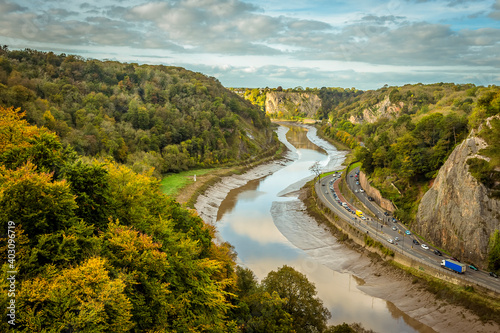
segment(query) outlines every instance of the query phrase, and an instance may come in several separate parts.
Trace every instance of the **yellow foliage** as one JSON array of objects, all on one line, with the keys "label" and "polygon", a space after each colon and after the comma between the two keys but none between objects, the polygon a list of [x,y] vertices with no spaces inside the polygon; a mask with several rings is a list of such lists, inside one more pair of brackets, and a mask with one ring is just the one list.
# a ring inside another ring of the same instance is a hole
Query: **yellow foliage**
[{"label": "yellow foliage", "polygon": [[80,266],[64,270],[58,275],[47,277],[39,277],[22,283],[18,297],[20,306],[23,310],[20,314],[19,323],[25,327],[24,332],[39,332],[49,328],[58,331],[68,329],[85,332],[125,332],[130,330],[133,325],[131,321],[131,302],[124,294],[125,285],[123,281],[119,279],[112,280],[105,268],[105,260],[101,258],[90,258]]},{"label": "yellow foliage", "polygon": [[29,146],[28,139],[48,131],[43,128],[39,128],[35,126],[29,125],[27,121],[23,119],[25,114],[24,112],[20,112],[20,108],[14,109],[13,107],[5,108],[0,106],[0,154],[15,147],[25,147]]}]

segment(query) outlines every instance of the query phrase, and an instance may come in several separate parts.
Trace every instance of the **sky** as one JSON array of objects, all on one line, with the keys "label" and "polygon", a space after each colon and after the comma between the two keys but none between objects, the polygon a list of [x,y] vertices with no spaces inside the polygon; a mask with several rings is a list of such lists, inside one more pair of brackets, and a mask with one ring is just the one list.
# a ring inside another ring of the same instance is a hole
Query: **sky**
[{"label": "sky", "polygon": [[316,1],[298,0],[94,0],[84,1],[64,0],[0,0],[0,43],[12,49],[28,48],[57,53],[76,54],[86,58],[144,64],[178,66],[215,77],[226,87],[340,87],[366,90],[379,88],[385,85],[400,86],[405,84],[446,82],[471,83],[478,85],[500,85],[500,0],[320,0]]}]

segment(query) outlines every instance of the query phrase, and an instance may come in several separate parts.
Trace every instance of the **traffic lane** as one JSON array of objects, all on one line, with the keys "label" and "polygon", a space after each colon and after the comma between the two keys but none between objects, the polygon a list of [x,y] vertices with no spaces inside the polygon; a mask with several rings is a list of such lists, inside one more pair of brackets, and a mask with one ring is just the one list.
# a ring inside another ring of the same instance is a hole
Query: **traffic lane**
[{"label": "traffic lane", "polygon": [[[441,267],[441,261],[444,259],[451,259],[446,256],[439,256],[434,253],[435,248],[426,244],[429,248],[427,249],[422,248],[422,242],[413,235],[412,234],[408,235],[405,232],[410,230],[404,226],[392,221],[392,217],[384,214],[385,211],[373,204],[369,201],[365,192],[359,192],[361,186],[357,184],[358,178],[356,175],[360,168],[355,168],[349,173],[347,182],[352,191],[365,206],[375,215],[379,218],[381,222],[387,222],[386,226],[392,230],[391,224],[397,228],[398,235],[392,232],[385,232],[394,240],[395,236],[401,238],[399,235],[404,235],[404,239],[397,244],[388,244],[401,247],[405,246],[404,242],[409,242],[409,249],[401,249],[409,253],[414,254],[421,259],[438,267]],[[465,273],[478,281],[488,285],[493,285],[500,284],[500,282],[495,281],[487,272],[479,270],[477,271],[472,270],[467,263],[467,269]],[[414,239],[418,241],[418,245],[413,243]],[[355,191],[357,188],[358,192]]]},{"label": "traffic lane", "polygon": [[[336,192],[330,191],[331,193],[323,189],[320,193],[320,198],[326,203],[327,201],[330,205],[330,209],[332,209],[338,216],[344,220],[361,228],[363,232],[369,230],[367,226],[362,223],[364,222],[354,214],[349,212],[340,204],[339,204],[332,194]],[[321,187],[323,188],[328,187],[329,189],[330,181],[335,177],[328,176],[324,178]],[[339,197],[342,201],[343,196],[342,198],[341,193]]]},{"label": "traffic lane", "polygon": [[388,222],[388,216],[385,220],[384,210],[376,205],[368,199],[368,195],[364,192],[359,192],[362,186],[355,183],[359,180],[359,175],[357,178],[356,176],[359,171],[359,166],[350,172],[348,176],[348,184],[351,190],[354,194],[377,218],[381,219],[385,222]]},{"label": "traffic lane", "polygon": [[[359,171],[359,166],[350,172],[346,177],[348,179],[347,183],[351,190],[365,205],[379,220],[373,222],[373,226],[377,231],[385,234],[386,242],[389,238],[394,240],[395,237],[401,238],[397,246],[403,246],[405,241],[409,243],[409,248],[407,251],[412,251],[427,259],[431,262],[431,261],[435,260],[429,251],[433,251],[429,246],[429,250],[422,248],[421,244],[417,245],[413,243],[414,236],[406,234],[407,229],[403,226],[393,222],[391,217],[385,215],[383,210],[374,205],[367,199],[366,192],[355,192],[355,190],[362,187],[356,183],[358,178],[356,176]],[[397,230],[392,230],[392,226],[396,226]],[[366,198],[366,201],[362,200]]]},{"label": "traffic lane", "polygon": [[[352,221],[348,218],[352,216],[333,198],[333,194],[328,195],[325,199],[339,216],[353,225],[359,228],[362,232],[371,231],[371,236],[379,240],[385,240],[387,246],[395,251],[402,251],[406,255],[423,261],[427,264],[438,269],[445,269],[441,267],[441,261],[447,257],[443,256],[438,256],[433,253],[433,248],[431,247],[427,250],[422,248],[421,244],[417,245],[413,243],[414,235],[407,235],[404,233],[407,229],[395,223],[392,224],[398,228],[397,232],[388,227],[391,225],[376,229],[377,225],[377,221],[370,220],[366,223],[358,218]],[[500,290],[500,280],[492,277],[487,273],[483,271],[474,271],[469,268],[463,275],[485,285],[493,286]],[[396,245],[387,242],[387,236],[396,237],[396,235],[403,236],[402,241]],[[325,186],[329,187],[329,181],[332,177],[325,179]]]}]

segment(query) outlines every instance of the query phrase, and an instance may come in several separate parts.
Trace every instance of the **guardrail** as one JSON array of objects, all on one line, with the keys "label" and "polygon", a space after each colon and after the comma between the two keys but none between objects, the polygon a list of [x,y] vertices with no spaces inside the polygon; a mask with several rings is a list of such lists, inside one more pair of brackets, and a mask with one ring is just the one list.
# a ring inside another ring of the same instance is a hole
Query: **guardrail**
[{"label": "guardrail", "polygon": [[[395,252],[396,256],[401,256],[405,257],[411,261],[415,261],[431,270],[434,270],[435,272],[448,277],[446,280],[453,283],[453,280],[459,280],[465,285],[470,284],[474,284],[497,293],[500,294],[500,290],[494,286],[472,279],[468,276],[452,272],[446,269],[441,267],[441,265],[434,265],[414,255],[400,246],[388,243],[384,246],[386,246]],[[376,229],[369,225],[370,221],[359,221],[356,216],[354,220],[348,219],[347,220],[340,214],[336,214],[343,222],[359,230],[363,234],[368,231],[372,231],[371,238],[374,234],[377,239],[380,235],[380,240],[384,240],[383,233],[379,234],[378,228]],[[324,202],[321,196],[317,195],[325,205],[329,206],[330,202]],[[322,185],[315,184],[315,188]],[[431,273],[434,276],[438,278],[442,278]],[[341,196],[339,192],[338,196]],[[379,222],[375,221],[373,222],[377,223]],[[366,225],[362,223],[365,222]]]}]

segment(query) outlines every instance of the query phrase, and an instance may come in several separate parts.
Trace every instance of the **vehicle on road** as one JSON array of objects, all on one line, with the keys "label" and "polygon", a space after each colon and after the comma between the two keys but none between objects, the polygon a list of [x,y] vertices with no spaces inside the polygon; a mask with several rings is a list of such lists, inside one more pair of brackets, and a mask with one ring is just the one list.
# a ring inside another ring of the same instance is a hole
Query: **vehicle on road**
[{"label": "vehicle on road", "polygon": [[356,215],[360,217],[364,216],[362,211],[358,210],[356,210]]},{"label": "vehicle on road", "polygon": [[442,256],[442,253],[438,250],[434,250],[434,254],[439,255],[437,256]]},{"label": "vehicle on road", "polygon": [[374,201],[374,199],[370,196],[368,196],[368,200],[370,201]]},{"label": "vehicle on road", "polygon": [[363,193],[364,191],[365,190],[361,189],[358,191]]},{"label": "vehicle on road", "polygon": [[393,239],[389,239],[391,238],[387,239],[387,241],[391,244],[395,243],[394,242]]},{"label": "vehicle on road", "polygon": [[396,231],[397,229],[398,228],[394,226],[393,225],[392,230]]},{"label": "vehicle on road", "polygon": [[498,275],[496,273],[492,272],[490,272],[489,275],[495,278],[498,278]]},{"label": "vehicle on road", "polygon": [[399,241],[400,240],[399,237],[396,236],[394,239],[395,241]]},{"label": "vehicle on road", "polygon": [[408,230],[406,230],[405,233],[407,235],[411,235],[411,232]]},{"label": "vehicle on road", "polygon": [[421,244],[421,247],[426,250],[430,249],[429,248],[426,244]]},{"label": "vehicle on road", "polygon": [[416,245],[419,245],[420,244],[417,240],[413,239],[413,243]]},{"label": "vehicle on road", "polygon": [[470,264],[469,267],[470,268],[475,271],[478,271],[478,269],[474,264]]},{"label": "vehicle on road", "polygon": [[456,261],[448,259],[444,259],[443,261],[442,259],[441,266],[444,268],[448,269],[457,273],[462,274],[466,271],[466,265],[460,263]]}]

